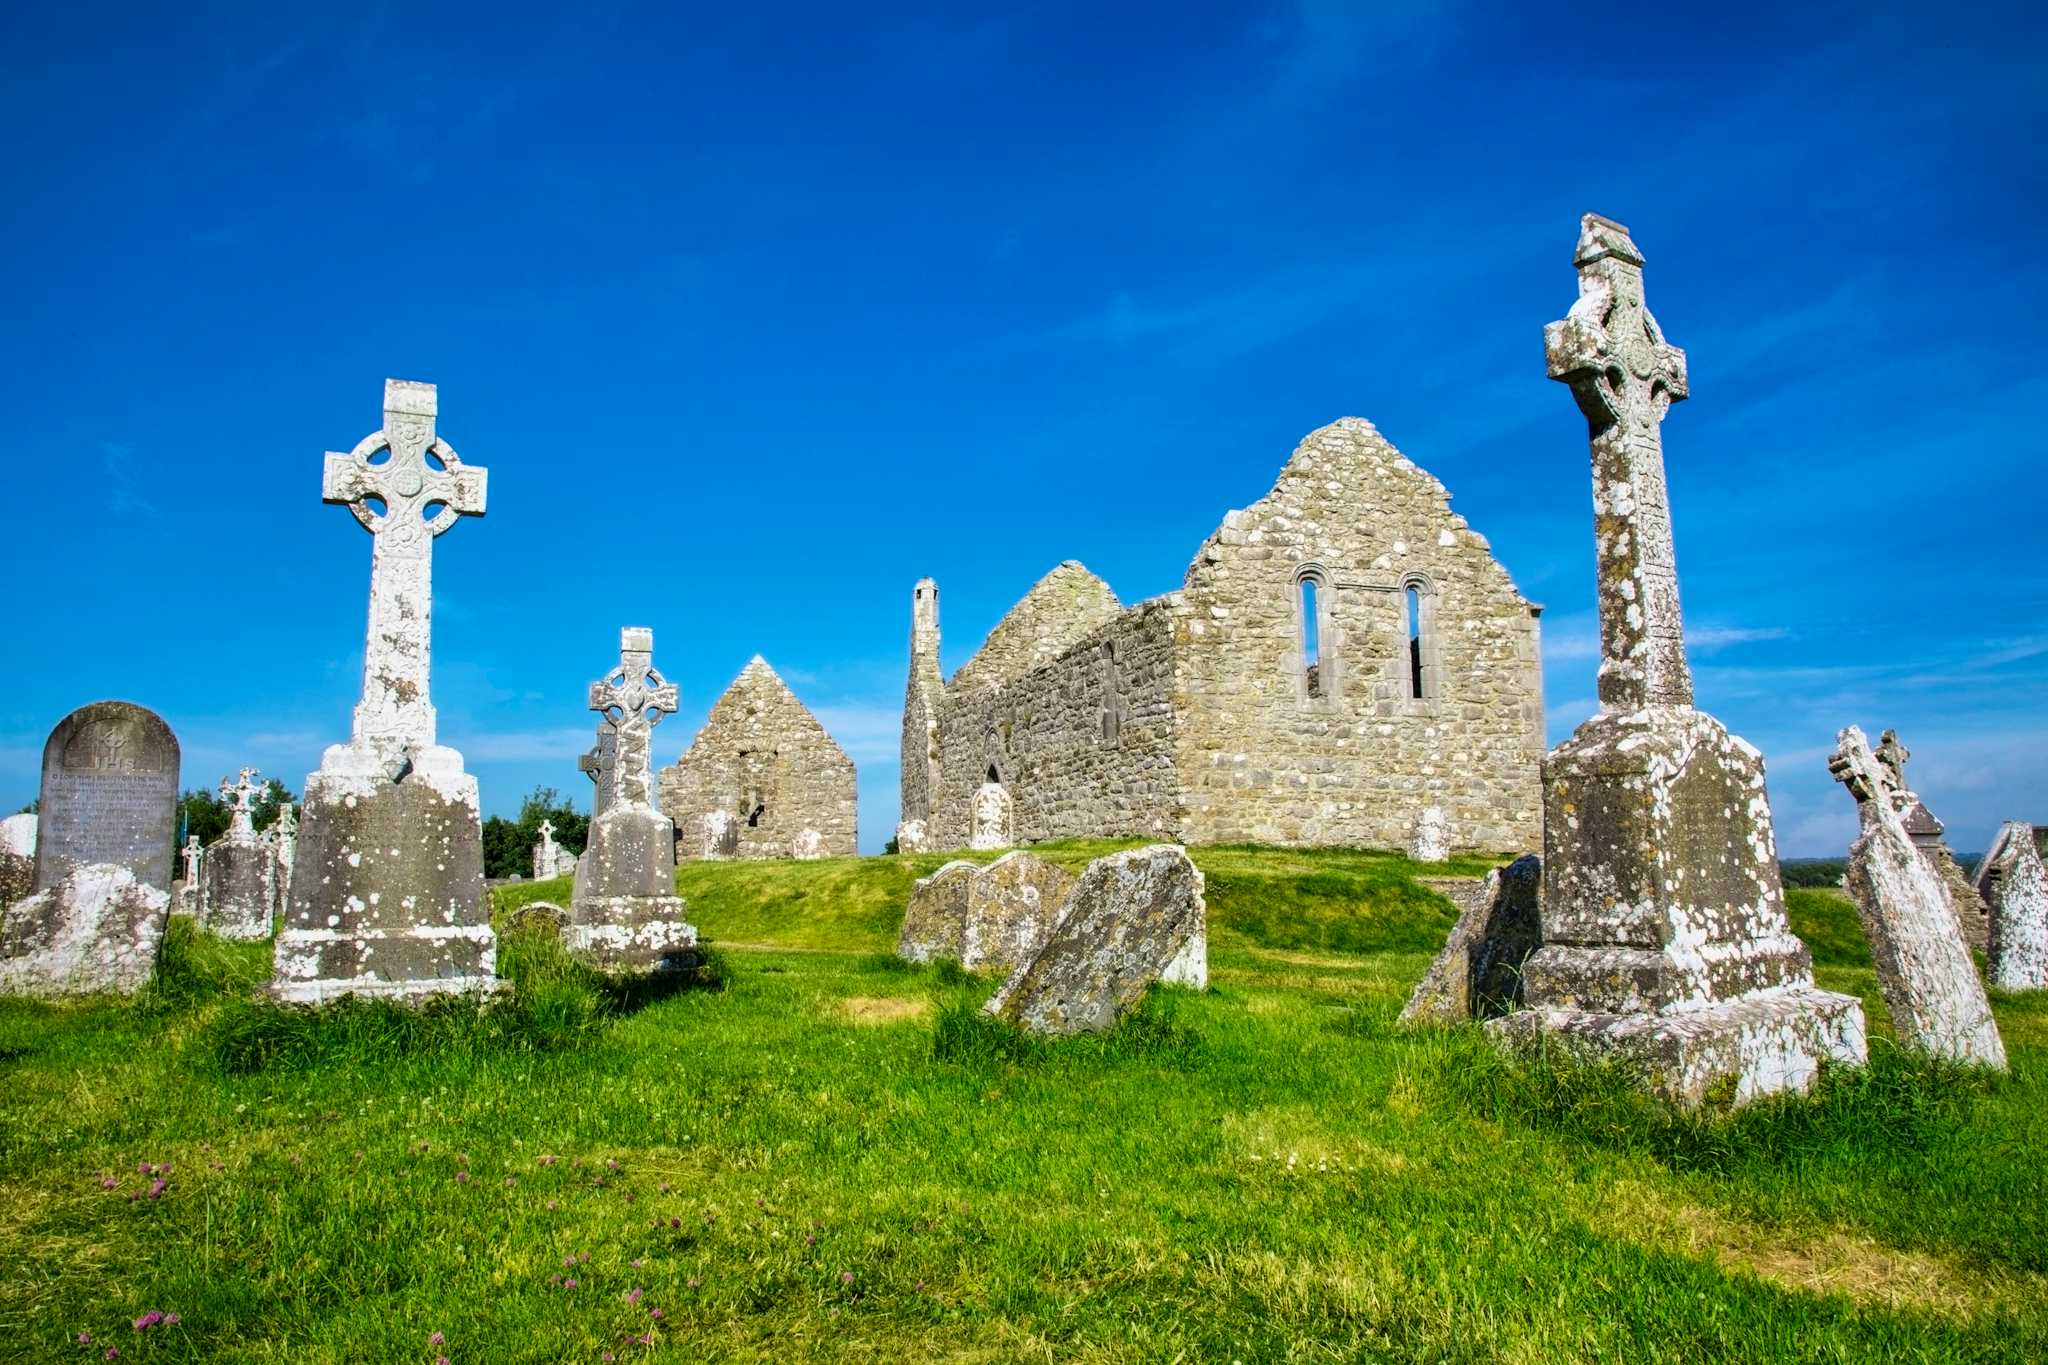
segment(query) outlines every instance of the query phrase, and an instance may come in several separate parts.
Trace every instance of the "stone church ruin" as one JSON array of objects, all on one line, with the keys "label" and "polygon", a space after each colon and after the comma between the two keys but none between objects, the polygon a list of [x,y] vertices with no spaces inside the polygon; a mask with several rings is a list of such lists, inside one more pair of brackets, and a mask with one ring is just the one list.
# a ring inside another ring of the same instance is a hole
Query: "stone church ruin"
[{"label": "stone church ruin", "polygon": [[662,808],[674,822],[677,859],[853,857],[857,851],[856,765],[764,659],[756,654],[710,710],[703,726],[677,762],[659,773]]},{"label": "stone church ruin", "polygon": [[1450,509],[1448,490],[1361,419],[1346,417],[1307,436],[1264,499],[1228,515],[1195,555],[1180,590],[1125,608],[1105,582],[1071,560],[1048,572],[996,625],[979,651],[947,681],[941,673],[938,585],[927,577],[913,589],[911,659],[902,724],[902,849],[995,848],[1072,835],[1305,845],[1408,846],[1424,816],[1448,846],[1497,850],[1537,847],[1541,839],[1540,766],[1544,750],[1538,607],[1521,595],[1483,537]]}]

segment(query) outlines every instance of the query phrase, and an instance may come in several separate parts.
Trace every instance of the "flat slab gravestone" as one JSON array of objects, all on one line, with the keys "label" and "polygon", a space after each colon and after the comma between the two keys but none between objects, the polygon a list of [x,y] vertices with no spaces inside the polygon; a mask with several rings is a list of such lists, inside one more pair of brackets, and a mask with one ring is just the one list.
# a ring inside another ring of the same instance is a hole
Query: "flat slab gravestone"
[{"label": "flat slab gravestone", "polygon": [[1588,424],[1592,459],[1600,635],[1599,712],[1548,755],[1543,774],[1545,821],[1540,948],[1524,963],[1524,1009],[1487,1023],[1501,1041],[1520,1048],[1541,1035],[1592,1055],[1620,1057],[1636,1068],[1653,1094],[1690,1105],[1725,1087],[1737,1102],[1812,1085],[1824,1060],[1862,1064],[1867,1048],[1860,1001],[1814,987],[1809,954],[1786,921],[1761,755],[1692,704],[1661,440],[1664,413],[1687,393],[1685,354],[1667,342],[1644,300],[1641,256],[1624,227],[1591,213],[1583,218],[1575,257],[1581,294],[1566,318],[1545,328],[1549,374],[1569,386]]},{"label": "flat slab gravestone", "polygon": [[2005,822],[1978,867],[1974,886],[1990,909],[1988,968],[1990,984],[2004,990],[2048,990],[2048,870],[2040,853],[2040,838],[2035,827],[2026,822]]},{"label": "flat slab gravestone", "polygon": [[1058,923],[1039,952],[1010,976],[985,1007],[988,1012],[1033,1032],[1055,1036],[1107,1030],[1156,981],[1206,987],[1206,909],[1203,876],[1180,846],[1156,845],[1109,855],[1091,862],[1065,901]]},{"label": "flat slab gravestone", "polygon": [[220,797],[230,808],[230,828],[219,840],[207,847],[201,860],[199,918],[202,927],[222,937],[239,940],[269,938],[278,901],[277,849],[273,843],[258,835],[253,826],[253,804],[263,789],[257,769],[242,768],[236,783],[223,778],[219,786]]},{"label": "flat slab gravestone", "polygon": [[156,961],[170,910],[169,891],[140,881],[129,867],[110,864],[75,864],[59,882],[0,912],[0,993],[55,997],[106,992],[133,994],[148,981]]},{"label": "flat slab gravestone", "polygon": [[1074,874],[1031,853],[1019,849],[978,868],[970,882],[964,912],[959,960],[964,968],[977,971],[995,969],[1009,973],[1033,958],[1049,939],[1078,880]]},{"label": "flat slab gravestone", "polygon": [[616,738],[609,799],[592,821],[585,852],[579,861],[568,929],[568,945],[606,971],[669,973],[695,968],[697,933],[687,920],[685,903],[675,892],[674,826],[652,803],[651,728],[678,706],[677,690],[652,665],[652,631],[631,626],[621,630],[621,661],[606,677],[590,685],[589,706],[606,718]]},{"label": "flat slab gravestone", "polygon": [[1903,1045],[1928,1054],[2004,1070],[2008,1061],[1990,1006],[1940,877],[1916,847],[1890,797],[1888,779],[1858,726],[1842,729],[1828,768],[1856,800],[1861,832],[1850,848],[1847,881],[1858,908],[1895,1033]]},{"label": "flat slab gravestone", "polygon": [[961,961],[963,954],[968,901],[972,885],[981,865],[968,860],[953,860],[914,883],[899,936],[898,956],[909,962],[924,963],[939,960]]},{"label": "flat slab gravestone", "polygon": [[1522,974],[1525,961],[1542,943],[1540,912],[1541,859],[1527,855],[1488,873],[1482,893],[1465,906],[1444,947],[1410,997],[1399,1019],[1403,1023],[1451,1024],[1502,1015],[1522,1004]]},{"label": "flat slab gravestone", "polygon": [[1445,814],[1439,806],[1428,806],[1420,812],[1415,822],[1408,851],[1411,860],[1419,862],[1443,862],[1449,858],[1449,830]]},{"label": "flat slab gravestone", "polygon": [[275,944],[272,993],[282,1000],[317,1003],[351,994],[405,1000],[497,989],[495,950],[482,867],[482,839],[476,779],[464,771],[461,753],[437,743],[437,717],[429,693],[433,543],[462,517],[484,514],[487,471],[464,463],[436,430],[437,394],[433,384],[388,379],[384,397],[384,425],[347,453],[326,455],[322,500],[346,507],[372,538],[370,602],[363,685],[348,743],[329,747],[306,782],[286,913]]},{"label": "flat slab gravestone", "polygon": [[146,708],[122,701],[101,701],[82,707],[61,720],[46,740],[42,765],[34,890],[54,887],[73,866],[116,865],[128,868],[138,882],[167,891],[171,885],[180,758],[178,741],[161,717]]}]

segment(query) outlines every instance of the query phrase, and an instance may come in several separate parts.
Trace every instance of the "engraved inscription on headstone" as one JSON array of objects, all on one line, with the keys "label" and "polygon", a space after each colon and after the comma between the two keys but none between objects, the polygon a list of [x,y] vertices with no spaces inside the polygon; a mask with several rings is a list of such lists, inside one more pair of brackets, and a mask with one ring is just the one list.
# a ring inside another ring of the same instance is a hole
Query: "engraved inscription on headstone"
[{"label": "engraved inscription on headstone", "polygon": [[78,709],[58,723],[45,745],[40,794],[40,825],[34,887],[39,891],[55,885],[76,865],[103,864],[127,867],[139,882],[168,892],[171,882],[180,750],[168,725],[156,713],[131,703],[103,700]]}]

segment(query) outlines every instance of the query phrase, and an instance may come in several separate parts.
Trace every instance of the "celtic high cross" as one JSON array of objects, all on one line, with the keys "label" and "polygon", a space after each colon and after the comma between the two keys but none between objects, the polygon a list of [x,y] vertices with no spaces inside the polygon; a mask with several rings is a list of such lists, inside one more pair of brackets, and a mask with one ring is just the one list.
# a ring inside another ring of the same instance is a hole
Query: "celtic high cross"
[{"label": "celtic high cross", "polygon": [[230,805],[231,824],[226,837],[240,841],[252,840],[255,836],[252,819],[253,805],[263,790],[259,770],[244,766],[239,773],[239,780],[232,782],[224,776],[219,785],[220,800]]},{"label": "celtic high cross", "polygon": [[1670,404],[1688,396],[1685,352],[1669,344],[1645,303],[1641,255],[1624,226],[1594,214],[1586,214],[1575,253],[1581,295],[1566,317],[1544,329],[1549,376],[1569,385],[1590,426],[1598,568],[1598,603],[1602,650],[1597,692],[1604,709],[1633,710],[1649,705],[1690,707],[1693,693],[1686,659],[1660,425]]},{"label": "celtic high cross", "polygon": [[651,666],[652,629],[627,627],[621,630],[621,658],[619,666],[603,679],[590,685],[590,708],[604,715],[619,741],[611,771],[612,801],[651,805],[651,729],[665,713],[673,713],[678,707],[678,691]]},{"label": "celtic high cross", "polygon": [[365,438],[348,454],[326,454],[322,500],[345,505],[373,537],[372,578],[363,693],[354,714],[351,748],[371,751],[388,770],[401,770],[412,750],[436,744],[436,717],[429,695],[432,543],[461,516],[485,513],[487,470],[463,465],[450,445],[436,435],[437,393],[433,383],[386,380],[383,428]]}]

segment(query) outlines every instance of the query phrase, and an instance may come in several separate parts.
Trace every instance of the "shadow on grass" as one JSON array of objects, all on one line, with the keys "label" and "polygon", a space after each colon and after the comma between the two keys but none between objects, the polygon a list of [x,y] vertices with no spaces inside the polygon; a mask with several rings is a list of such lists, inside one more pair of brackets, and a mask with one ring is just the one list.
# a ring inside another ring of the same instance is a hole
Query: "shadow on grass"
[{"label": "shadow on grass", "polygon": [[1690,1111],[1668,1107],[1647,1094],[1634,1071],[1620,1062],[1588,1059],[1552,1042],[1512,1054],[1497,1049],[1473,1029],[1435,1033],[1426,1070],[1446,1096],[1482,1118],[1540,1128],[1608,1148],[1650,1156],[1673,1170],[1718,1173],[1819,1159],[1855,1162],[1878,1158],[1924,1158],[1950,1145],[1970,1122],[1982,1099],[2004,1079],[1977,1068],[1903,1052],[1889,1038],[1871,1038],[1869,1064],[1863,1067],[1825,1066],[1810,1095],[1775,1095],[1736,1108],[1725,1093]]}]

